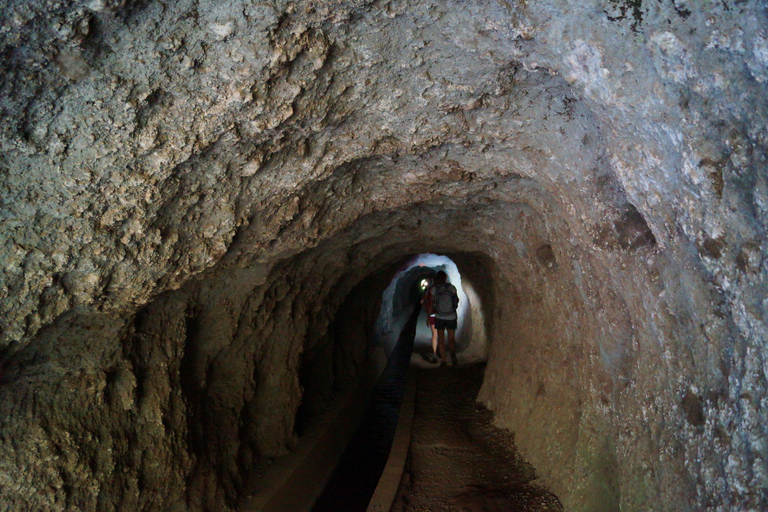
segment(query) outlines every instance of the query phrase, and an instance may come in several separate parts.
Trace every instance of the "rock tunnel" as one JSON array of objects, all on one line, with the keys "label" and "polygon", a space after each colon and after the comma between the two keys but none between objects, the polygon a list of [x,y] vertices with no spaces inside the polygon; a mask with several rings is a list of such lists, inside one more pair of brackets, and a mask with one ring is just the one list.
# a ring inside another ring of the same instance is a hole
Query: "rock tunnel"
[{"label": "rock tunnel", "polygon": [[502,0],[225,0],[88,0],[13,0],[0,7],[2,22],[0,301],[0,501],[7,510],[233,511],[247,481],[302,443],[302,431],[361,376],[384,291],[397,271],[418,253],[449,255],[482,302],[486,373],[478,399],[494,413],[494,424],[513,433],[519,450],[568,511],[768,510],[767,262],[768,14],[763,0],[591,0],[586,2]]}]

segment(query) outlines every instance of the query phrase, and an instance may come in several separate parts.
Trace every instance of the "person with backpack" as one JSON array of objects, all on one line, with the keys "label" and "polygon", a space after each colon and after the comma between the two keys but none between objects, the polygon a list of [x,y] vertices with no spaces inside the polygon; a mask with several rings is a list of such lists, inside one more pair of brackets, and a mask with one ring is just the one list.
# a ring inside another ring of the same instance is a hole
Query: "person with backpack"
[{"label": "person with backpack", "polygon": [[457,309],[459,300],[456,288],[451,284],[447,282],[447,274],[443,271],[439,271],[435,276],[432,288],[430,289],[431,299],[428,305],[428,314],[435,314],[435,328],[437,332],[438,349],[440,357],[440,365],[446,365],[445,329],[448,331],[448,351],[450,352],[452,364],[456,367],[457,363],[455,336],[455,331],[457,327]]},{"label": "person with backpack", "polygon": [[432,295],[431,292],[433,286],[432,279],[429,279],[427,287],[421,302],[422,308],[428,312],[427,319],[427,325],[430,329],[431,333],[431,343],[433,352],[429,355],[428,359],[430,363],[438,363],[438,341],[437,332],[435,328],[435,314],[431,308]]}]

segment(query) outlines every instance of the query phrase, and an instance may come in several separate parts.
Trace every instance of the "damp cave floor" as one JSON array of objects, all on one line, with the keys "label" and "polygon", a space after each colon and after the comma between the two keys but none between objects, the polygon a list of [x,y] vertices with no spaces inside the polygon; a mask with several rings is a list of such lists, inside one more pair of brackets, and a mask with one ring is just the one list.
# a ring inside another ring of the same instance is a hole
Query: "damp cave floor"
[{"label": "damp cave floor", "polygon": [[485,364],[474,364],[465,366],[415,369],[418,384],[409,455],[399,489],[391,510],[393,512],[415,512],[548,511],[562,511],[563,507],[555,496],[534,483],[535,474],[531,466],[521,459],[514,447],[514,440],[511,434],[492,425],[492,413],[476,401],[485,371]]}]

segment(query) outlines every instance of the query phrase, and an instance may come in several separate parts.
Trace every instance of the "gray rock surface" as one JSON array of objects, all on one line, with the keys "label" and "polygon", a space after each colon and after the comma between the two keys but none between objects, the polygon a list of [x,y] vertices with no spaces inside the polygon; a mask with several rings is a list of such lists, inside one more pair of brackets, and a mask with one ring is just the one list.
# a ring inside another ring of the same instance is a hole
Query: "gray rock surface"
[{"label": "gray rock surface", "polygon": [[[17,0],[1,6],[0,123],[0,498],[12,510],[232,510],[245,480],[301,440],[295,426],[323,410],[338,389],[351,383],[367,350],[363,333],[375,321],[377,300],[401,260],[426,251],[454,254],[486,298],[490,353],[481,399],[495,414],[495,423],[513,432],[520,451],[568,510],[763,510],[768,508],[766,297],[768,17],[762,0],[678,1],[333,1],[301,2],[102,0],[75,2]],[[360,324],[357,344],[342,336],[351,317]]]}]

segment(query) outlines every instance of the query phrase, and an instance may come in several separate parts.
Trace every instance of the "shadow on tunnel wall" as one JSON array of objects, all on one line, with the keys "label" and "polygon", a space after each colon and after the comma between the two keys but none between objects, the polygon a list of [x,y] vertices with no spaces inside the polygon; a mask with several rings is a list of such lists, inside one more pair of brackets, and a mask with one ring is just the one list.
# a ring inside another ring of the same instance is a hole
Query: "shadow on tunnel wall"
[{"label": "shadow on tunnel wall", "polygon": [[374,326],[381,307],[381,294],[399,267],[399,262],[370,274],[354,287],[344,300],[336,313],[326,338],[327,343],[318,343],[316,347],[305,351],[302,357],[299,375],[299,380],[304,392],[296,418],[296,433],[301,437],[312,420],[326,410],[335,395],[357,384],[371,354]]}]

